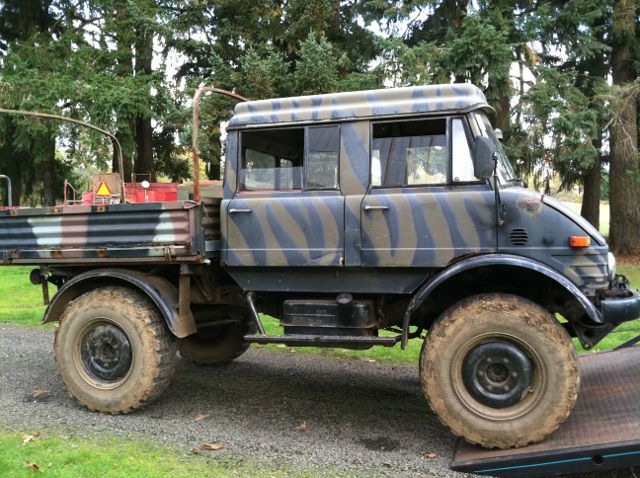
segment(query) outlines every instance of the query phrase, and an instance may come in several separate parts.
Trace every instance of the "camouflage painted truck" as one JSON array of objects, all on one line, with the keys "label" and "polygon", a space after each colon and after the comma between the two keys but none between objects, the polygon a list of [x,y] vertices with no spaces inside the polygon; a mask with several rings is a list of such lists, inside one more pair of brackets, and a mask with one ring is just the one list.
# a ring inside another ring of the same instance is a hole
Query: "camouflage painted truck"
[{"label": "camouflage painted truck", "polygon": [[[432,411],[457,435],[482,446],[506,448],[539,441],[556,429],[571,412],[581,383],[572,336],[589,350],[619,324],[640,316],[640,299],[617,269],[603,237],[586,221],[553,199],[527,189],[515,175],[490,124],[492,111],[482,93],[472,85],[457,84],[321,95],[238,103],[227,128],[224,180],[220,193],[207,194],[195,181],[192,198],[173,201],[6,209],[0,212],[0,262],[7,265],[36,264],[31,281],[42,285],[48,304],[43,322],[57,322],[54,355],[68,392],[89,409],[112,414],[132,412],[157,398],[169,384],[178,355],[203,364],[223,364],[241,355],[253,342],[364,349],[374,346],[406,346],[409,339],[423,340],[419,378]],[[284,334],[265,335],[260,313],[278,318]],[[49,283],[58,289],[48,301]]]}]

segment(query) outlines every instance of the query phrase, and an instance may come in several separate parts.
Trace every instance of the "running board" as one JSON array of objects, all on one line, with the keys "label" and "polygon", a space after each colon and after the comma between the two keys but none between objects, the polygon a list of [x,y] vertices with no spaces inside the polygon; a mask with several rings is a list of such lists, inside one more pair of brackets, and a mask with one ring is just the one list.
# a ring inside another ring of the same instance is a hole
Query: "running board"
[{"label": "running board", "polygon": [[325,346],[332,345],[338,347],[342,345],[357,345],[368,346],[379,345],[387,347],[392,347],[401,340],[401,336],[389,337],[373,337],[351,336],[339,336],[293,335],[278,336],[258,335],[244,335],[244,342],[248,343],[275,344],[281,344],[303,346]]}]

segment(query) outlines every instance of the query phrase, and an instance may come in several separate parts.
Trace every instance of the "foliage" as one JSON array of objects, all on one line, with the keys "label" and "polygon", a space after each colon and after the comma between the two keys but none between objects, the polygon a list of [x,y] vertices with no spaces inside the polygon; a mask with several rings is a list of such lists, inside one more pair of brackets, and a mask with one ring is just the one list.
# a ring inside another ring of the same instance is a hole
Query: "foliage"
[{"label": "foliage", "polygon": [[[495,124],[505,132],[505,145],[517,170],[535,178],[535,185],[545,189],[550,175],[560,175],[562,188],[583,187],[597,208],[599,178],[610,157],[609,136],[616,123],[611,113],[614,103],[606,97],[615,48],[628,47],[630,60],[624,64],[637,76],[640,65],[637,37],[640,26],[636,0],[624,0],[632,21],[616,28],[614,0],[478,0],[239,0],[235,2],[167,0],[6,0],[0,14],[0,101],[5,106],[62,112],[116,131],[125,151],[126,173],[156,173],[176,181],[189,177],[190,99],[197,86],[210,85],[232,90],[251,99],[433,83],[472,82],[481,87],[496,112]],[[15,178],[17,195],[42,202],[61,195],[62,177],[83,183],[89,170],[109,165],[107,142],[65,126],[16,118],[1,118],[0,133],[4,140],[0,153],[0,169]],[[219,178],[224,151],[220,124],[230,117],[234,102],[213,96],[205,98],[202,109],[201,152],[209,178]]]},{"label": "foliage", "polygon": [[560,72],[556,69],[540,67],[538,71],[537,81],[522,97],[517,109],[527,130],[521,138],[522,144],[515,146],[513,140],[510,145],[512,153],[515,147],[521,148],[516,157],[520,160],[516,165],[521,175],[534,178],[535,189],[542,188],[549,193],[549,184],[552,174],[559,172],[562,180],[561,188],[570,188],[581,181],[581,172],[589,168],[593,163],[598,154],[592,140],[596,133],[597,112],[589,108],[589,99],[570,81],[575,75],[574,71]]}]

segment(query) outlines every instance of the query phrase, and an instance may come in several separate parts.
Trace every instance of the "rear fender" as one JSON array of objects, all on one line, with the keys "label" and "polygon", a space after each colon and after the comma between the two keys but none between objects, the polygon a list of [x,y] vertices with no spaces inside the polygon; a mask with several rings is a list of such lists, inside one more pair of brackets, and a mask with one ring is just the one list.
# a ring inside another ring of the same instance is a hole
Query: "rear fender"
[{"label": "rear fender", "polygon": [[156,305],[172,334],[179,338],[183,338],[196,332],[196,324],[191,314],[179,315],[179,297],[178,290],[167,279],[157,276],[150,276],[140,272],[123,269],[99,269],[82,273],[67,281],[57,292],[47,307],[42,323],[47,323],[59,321],[68,304],[83,293],[106,286],[119,285],[138,291],[147,297]]}]

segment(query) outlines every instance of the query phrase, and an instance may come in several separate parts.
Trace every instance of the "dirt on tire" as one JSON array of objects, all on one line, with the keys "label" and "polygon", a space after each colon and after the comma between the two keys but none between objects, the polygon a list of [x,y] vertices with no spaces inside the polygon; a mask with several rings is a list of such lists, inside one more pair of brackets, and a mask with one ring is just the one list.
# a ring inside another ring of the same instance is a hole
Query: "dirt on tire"
[{"label": "dirt on tire", "polygon": [[[176,345],[156,307],[145,296],[124,287],[104,287],[86,293],[78,297],[66,308],[55,334],[54,353],[59,372],[69,394],[88,409],[110,414],[128,413],[142,408],[160,396],[169,385],[174,374],[177,357]],[[88,375],[78,357],[83,331],[95,321],[108,321],[123,331],[131,344],[132,354],[131,365],[126,377],[116,383],[104,384]]]},{"label": "dirt on tire", "polygon": [[[446,310],[432,327],[423,344],[420,361],[420,375],[423,391],[432,409],[451,431],[471,443],[490,448],[502,448],[521,447],[541,440],[557,429],[570,413],[576,401],[579,388],[579,376],[575,349],[568,334],[551,313],[529,300],[509,294],[481,294],[463,300]],[[467,391],[462,381],[459,364],[462,356],[484,340],[503,340],[517,344],[527,351],[536,367],[530,390],[522,396],[518,404],[501,408],[493,408],[479,402]]]}]

